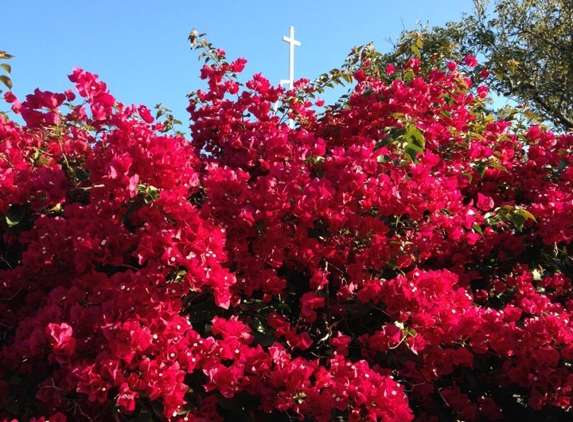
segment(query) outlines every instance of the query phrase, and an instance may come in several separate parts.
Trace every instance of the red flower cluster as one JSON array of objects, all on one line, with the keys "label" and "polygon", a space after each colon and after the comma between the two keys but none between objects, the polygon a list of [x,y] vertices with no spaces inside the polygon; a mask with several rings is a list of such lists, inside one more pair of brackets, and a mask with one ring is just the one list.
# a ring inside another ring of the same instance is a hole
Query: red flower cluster
[{"label": "red flower cluster", "polygon": [[[482,99],[488,92],[461,74],[459,62],[423,74],[417,57],[402,65],[389,63],[377,72],[368,60],[354,74],[356,85],[344,107],[332,107],[318,113],[312,100],[316,86],[303,80],[287,92],[257,74],[243,86],[236,79],[246,61],[227,62],[219,49],[214,63],[200,72],[210,88],[190,96],[191,142],[169,134],[144,106],[126,106],[116,101],[96,76],[76,68],[70,77],[84,103],[74,105],[75,94],[36,91],[21,103],[9,92],[5,98],[26,122],[21,126],[0,115],[0,421],[144,420],[201,421],[291,419],[368,421],[515,420],[530,410],[568,413],[573,395],[573,298],[571,293],[573,221],[573,135],[556,136],[536,126],[514,134],[509,123],[483,115]],[[286,111],[283,117],[273,110],[278,100]],[[465,57],[465,66],[476,66],[475,58]],[[291,129],[285,119],[297,120]]]}]

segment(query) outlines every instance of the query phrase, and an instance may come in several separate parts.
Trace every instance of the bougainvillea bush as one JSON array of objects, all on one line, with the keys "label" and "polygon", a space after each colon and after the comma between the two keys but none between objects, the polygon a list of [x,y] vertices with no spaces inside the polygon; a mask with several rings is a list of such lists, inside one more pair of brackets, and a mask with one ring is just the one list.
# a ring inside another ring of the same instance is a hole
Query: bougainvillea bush
[{"label": "bougainvillea bush", "polygon": [[237,81],[245,60],[227,61],[223,52],[202,41],[210,62],[200,71],[209,88],[190,94],[191,140],[171,132],[168,122],[156,120],[145,106],[127,106],[117,101],[95,75],[76,68],[70,78],[79,94],[36,91],[20,102],[10,91],[4,97],[24,124],[0,114],[0,420],[11,421],[420,421],[569,420],[573,393],[573,302],[571,293],[573,220],[573,135],[553,135],[540,125],[525,128],[489,117],[484,104],[488,89],[463,72],[475,66],[473,57],[439,68],[425,68],[417,55],[402,63],[373,66],[366,48],[353,69],[353,88],[346,99],[328,108],[313,98],[322,85],[301,80],[288,92],[257,74],[243,85]]}]

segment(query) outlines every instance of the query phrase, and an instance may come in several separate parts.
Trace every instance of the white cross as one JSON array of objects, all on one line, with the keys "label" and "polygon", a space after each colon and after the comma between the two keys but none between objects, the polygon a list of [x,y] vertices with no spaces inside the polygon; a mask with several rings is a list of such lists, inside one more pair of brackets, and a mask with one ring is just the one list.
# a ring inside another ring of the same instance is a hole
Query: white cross
[{"label": "white cross", "polygon": [[283,36],[283,41],[289,43],[289,80],[281,80],[279,84],[289,84],[289,89],[293,89],[294,77],[294,46],[301,46],[301,43],[294,38],[294,27],[290,25],[290,36]]},{"label": "white cross", "polygon": [[[280,83],[281,85],[286,84],[289,86],[289,89],[293,89],[294,81],[294,46],[301,46],[301,43],[294,38],[294,27],[290,26],[290,36],[283,36],[283,41],[289,43],[289,80],[281,80]],[[289,125],[291,128],[294,127],[294,122],[289,118]]]}]

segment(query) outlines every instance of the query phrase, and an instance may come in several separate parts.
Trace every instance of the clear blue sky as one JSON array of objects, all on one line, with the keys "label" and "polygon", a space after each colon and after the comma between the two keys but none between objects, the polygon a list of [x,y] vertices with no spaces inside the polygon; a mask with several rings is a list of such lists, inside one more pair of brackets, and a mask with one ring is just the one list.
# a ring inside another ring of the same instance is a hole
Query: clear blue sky
[{"label": "clear blue sky", "polygon": [[71,1],[59,0],[15,0],[2,2],[2,23],[0,27],[0,49],[16,56],[11,62],[14,92],[21,99],[36,88],[53,91],[62,91],[71,87],[67,77],[76,66],[99,75],[119,101],[128,104],[145,104],[151,108],[160,102],[173,110],[175,115],[187,125],[186,94],[203,86],[198,76],[200,67],[196,52],[190,51],[187,37],[192,27],[207,34],[208,41],[226,50],[229,58],[243,57],[248,60],[245,74],[262,73],[275,84],[288,77],[288,45],[282,39],[291,25],[295,27],[295,37],[303,44],[295,49],[295,79],[302,77],[312,79],[342,63],[352,47],[372,42],[379,51],[389,51],[389,39],[395,40],[403,29],[415,29],[417,20],[434,26],[462,18],[462,13],[470,13],[473,8],[473,0],[407,0],[393,1],[379,0],[331,1],[309,0],[276,1],[272,0],[168,0],[164,1],[130,0]]}]

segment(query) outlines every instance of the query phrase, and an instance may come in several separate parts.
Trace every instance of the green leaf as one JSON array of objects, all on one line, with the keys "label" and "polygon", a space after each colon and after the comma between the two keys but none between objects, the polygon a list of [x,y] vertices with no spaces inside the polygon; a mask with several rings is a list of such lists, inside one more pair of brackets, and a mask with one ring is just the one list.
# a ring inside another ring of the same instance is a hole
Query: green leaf
[{"label": "green leaf", "polygon": [[412,70],[408,70],[404,75],[404,80],[407,82],[413,81],[411,80],[414,79],[415,75],[413,71]]},{"label": "green leaf", "polygon": [[487,165],[485,163],[481,162],[476,165],[476,170],[480,176],[482,179],[487,169]]},{"label": "green leaf", "polygon": [[5,214],[5,219],[9,227],[13,227],[17,225],[21,222],[25,215],[26,209],[24,206],[16,205],[12,205],[9,210]]},{"label": "green leaf", "polygon": [[7,63],[1,63],[0,66],[1,67],[6,71],[6,73],[10,74],[11,72],[11,65]]},{"label": "green leaf", "polygon": [[473,176],[469,173],[467,173],[463,172],[465,173],[461,173],[468,178],[470,184],[471,184],[473,180]]},{"label": "green leaf", "polygon": [[417,152],[413,149],[408,147],[404,153],[404,155],[408,158],[413,162],[417,162]]},{"label": "green leaf", "polygon": [[513,212],[517,215],[524,218],[524,219],[528,219],[532,220],[537,223],[537,221],[534,215],[528,211],[522,208],[518,208]]},{"label": "green leaf", "polygon": [[387,136],[383,139],[379,141],[376,147],[378,148],[382,146],[388,145],[393,143],[393,142],[406,134],[406,129],[403,127],[388,127],[383,130],[387,133]]},{"label": "green leaf", "polygon": [[529,109],[526,109],[523,113],[526,118],[532,120],[539,120],[539,116]]},{"label": "green leaf", "polygon": [[0,82],[2,82],[8,89],[12,89],[12,82],[10,78],[8,76],[4,75],[0,75]]},{"label": "green leaf", "polygon": [[559,162],[558,169],[557,171],[559,175],[560,174],[569,166],[569,162],[567,160],[563,159],[562,158]]},{"label": "green leaf", "polygon": [[415,144],[411,142],[407,144],[407,149],[410,150],[414,151],[418,153],[423,154],[424,153],[424,149]]},{"label": "green leaf", "polygon": [[515,210],[515,206],[511,205],[504,205],[498,208],[502,213],[506,214],[511,212]]},{"label": "green leaf", "polygon": [[474,222],[472,226],[473,230],[482,236],[483,236],[483,232],[481,228],[478,224]]},{"label": "green leaf", "polygon": [[516,228],[519,232],[521,232],[523,228],[523,226],[526,220],[526,218],[516,213],[508,215],[508,219]]},{"label": "green leaf", "polygon": [[506,168],[505,167],[501,165],[496,162],[491,162],[489,166],[492,168],[500,170],[507,173],[508,172]]},{"label": "green leaf", "polygon": [[[406,136],[418,142],[416,144],[423,148],[425,145],[425,139],[421,131],[414,125],[409,125],[407,129]],[[423,153],[423,149],[422,151],[418,151],[422,153]]]}]

